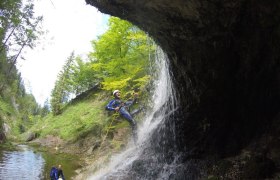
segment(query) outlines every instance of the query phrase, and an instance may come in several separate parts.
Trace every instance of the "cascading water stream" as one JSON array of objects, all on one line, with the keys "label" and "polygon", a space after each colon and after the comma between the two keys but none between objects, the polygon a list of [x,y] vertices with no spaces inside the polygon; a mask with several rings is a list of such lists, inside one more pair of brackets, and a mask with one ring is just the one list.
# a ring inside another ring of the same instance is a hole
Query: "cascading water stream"
[{"label": "cascading water stream", "polygon": [[[158,163],[158,157],[165,156],[149,149],[153,146],[160,148],[161,144],[154,144],[151,136],[155,133],[159,136],[164,136],[166,134],[158,134],[155,132],[160,129],[165,129],[164,121],[176,110],[176,100],[174,94],[174,90],[168,68],[168,61],[167,57],[159,47],[156,52],[156,56],[154,64],[152,68],[154,73],[153,90],[151,101],[150,110],[147,110],[145,118],[139,126],[138,131],[138,145],[136,146],[131,142],[127,149],[121,153],[112,157],[111,161],[106,168],[103,168],[88,178],[89,180],[118,179],[122,180],[127,179],[152,179],[151,175],[161,179],[171,173],[166,170],[166,166],[173,166],[172,164],[176,162],[176,158],[170,163]],[[145,163],[149,164],[150,166],[162,164],[155,169],[160,169],[162,170],[152,171],[148,173],[142,172],[136,173]],[[174,127],[168,126],[169,130],[171,133],[171,139],[175,140],[175,136]],[[155,173],[150,174],[151,172]],[[168,136],[170,136],[169,132]]]}]

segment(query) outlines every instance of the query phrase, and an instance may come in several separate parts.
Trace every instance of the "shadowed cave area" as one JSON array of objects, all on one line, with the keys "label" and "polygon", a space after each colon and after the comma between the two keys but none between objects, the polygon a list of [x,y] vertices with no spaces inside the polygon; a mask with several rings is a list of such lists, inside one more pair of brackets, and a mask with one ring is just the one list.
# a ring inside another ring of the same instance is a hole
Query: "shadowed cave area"
[{"label": "shadowed cave area", "polygon": [[[263,1],[259,0],[226,0],[222,1],[214,0],[101,0],[85,0],[89,4],[96,7],[101,12],[127,20],[136,25],[149,34],[162,48],[168,56],[170,61],[170,70],[176,91],[176,95],[179,100],[178,109],[166,122],[167,127],[171,124],[175,123],[176,141],[169,141],[154,134],[152,140],[159,142],[165,142],[159,145],[166,148],[151,147],[156,151],[162,153],[166,161],[178,153],[182,154],[181,162],[191,162],[199,165],[204,173],[193,171],[193,174],[201,174],[189,179],[195,179],[202,176],[213,177],[219,176],[237,178],[275,178],[279,173],[278,167],[280,162],[280,130],[279,126],[280,116],[279,112],[280,100],[280,1],[274,0]],[[159,131],[164,131],[168,134],[168,127]],[[234,175],[228,175],[234,171],[239,171]],[[182,168],[181,175],[187,169]],[[218,172],[212,167],[218,167]],[[240,164],[241,159],[246,163]],[[192,169],[188,165],[188,172]],[[234,168],[238,166],[238,170]]]}]

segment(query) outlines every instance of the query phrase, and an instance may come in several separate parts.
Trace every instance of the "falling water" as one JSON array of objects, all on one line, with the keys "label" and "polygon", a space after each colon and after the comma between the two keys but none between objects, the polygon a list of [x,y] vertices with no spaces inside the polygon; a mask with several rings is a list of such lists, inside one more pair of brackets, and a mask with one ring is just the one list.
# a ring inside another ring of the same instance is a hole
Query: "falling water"
[{"label": "falling water", "polygon": [[[157,154],[158,150],[157,148],[163,148],[162,143],[164,144],[166,140],[159,138],[155,141],[151,136],[162,136],[163,138],[167,135],[165,131],[165,122],[172,114],[176,109],[176,100],[174,95],[174,91],[169,70],[168,69],[168,61],[167,57],[160,48],[157,48],[155,62],[152,68],[154,73],[153,90],[151,101],[151,108],[146,112],[146,116],[138,129],[138,145],[136,146],[131,142],[127,149],[120,154],[114,156],[107,167],[100,170],[88,178],[91,180],[105,180],[118,179],[122,180],[127,179],[153,179],[154,176],[159,179],[164,179],[172,173],[170,169],[176,162],[177,157],[173,155],[172,162],[167,163],[163,161],[159,163],[159,159],[165,158],[161,152]],[[176,138],[174,130],[171,125],[168,132],[169,141]],[[148,168],[149,173],[144,169]],[[162,142],[154,142],[158,140]],[[154,150],[150,147],[156,148]],[[162,151],[166,151],[164,148]]]}]

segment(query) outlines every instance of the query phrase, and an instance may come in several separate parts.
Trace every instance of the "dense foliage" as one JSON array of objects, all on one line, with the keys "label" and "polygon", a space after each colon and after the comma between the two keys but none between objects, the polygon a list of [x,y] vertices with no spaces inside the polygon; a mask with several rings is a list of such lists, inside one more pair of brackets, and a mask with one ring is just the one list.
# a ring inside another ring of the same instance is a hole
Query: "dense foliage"
[{"label": "dense foliage", "polygon": [[42,17],[34,17],[33,2],[29,0],[23,4],[22,0],[10,0],[8,1],[0,1],[0,38],[1,42],[0,47],[0,113],[1,139],[4,133],[2,128],[4,123],[7,128],[8,126],[12,133],[23,133],[33,122],[35,116],[41,113],[41,108],[36,102],[32,94],[27,94],[21,75],[16,67],[16,63],[18,59],[22,54],[22,50],[27,47],[29,48],[33,48],[38,37],[41,32],[39,22],[42,21]]},{"label": "dense foliage", "polygon": [[89,90],[99,84],[103,90],[111,91],[114,89],[124,90],[129,93],[136,89],[141,90],[146,86],[150,78],[149,74],[150,56],[153,56],[154,45],[149,37],[142,31],[128,22],[112,16],[109,20],[109,29],[97,39],[92,41],[93,51],[88,55],[88,59],[84,60],[80,56],[74,57],[74,52],[70,55],[58,77],[53,91],[51,97],[52,97],[51,102],[52,110],[54,115],[60,114],[63,107],[71,98]]},{"label": "dense foliage", "polygon": [[143,88],[149,78],[149,57],[153,45],[151,41],[147,35],[142,31],[136,27],[126,21],[113,17],[109,21],[109,30],[104,34],[97,40],[92,42],[94,51],[89,56],[92,62],[91,66],[95,73],[97,78],[102,84],[103,89],[107,90],[120,89],[124,89],[128,90],[136,88]]}]

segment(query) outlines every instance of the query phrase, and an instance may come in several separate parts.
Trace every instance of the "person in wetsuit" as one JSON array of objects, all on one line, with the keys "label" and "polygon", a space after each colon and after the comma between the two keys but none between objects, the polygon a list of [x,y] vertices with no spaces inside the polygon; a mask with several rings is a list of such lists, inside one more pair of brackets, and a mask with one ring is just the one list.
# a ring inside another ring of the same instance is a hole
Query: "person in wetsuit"
[{"label": "person in wetsuit", "polygon": [[119,114],[129,122],[132,129],[132,133],[134,142],[135,144],[137,141],[137,124],[135,120],[134,120],[132,116],[129,112],[129,107],[135,103],[138,95],[136,92],[134,95],[134,99],[129,101],[123,102],[121,99],[121,94],[119,90],[114,90],[113,93],[114,99],[109,102],[106,107],[107,110],[112,111],[118,112]]}]

